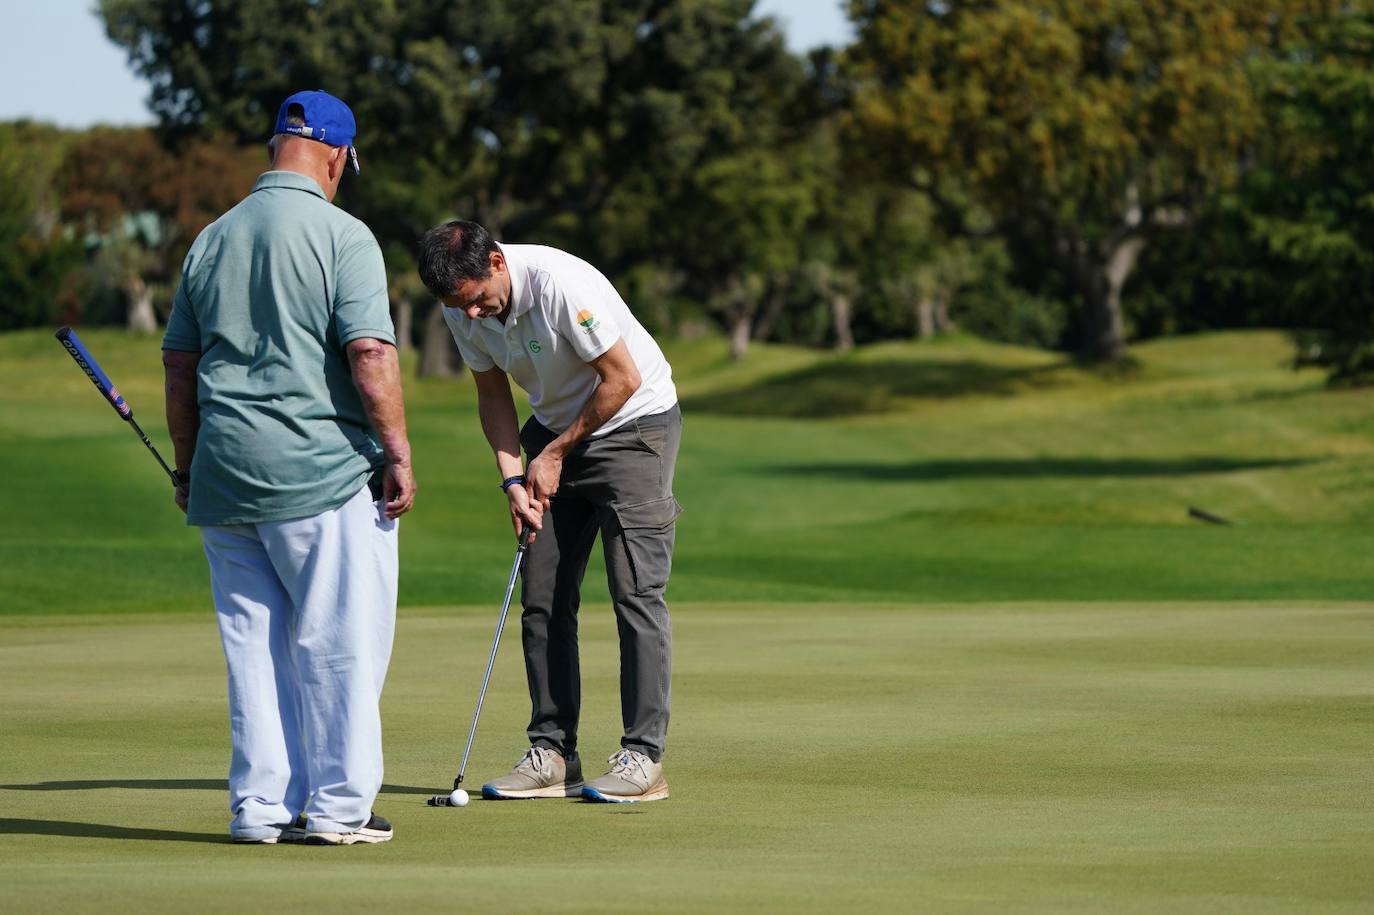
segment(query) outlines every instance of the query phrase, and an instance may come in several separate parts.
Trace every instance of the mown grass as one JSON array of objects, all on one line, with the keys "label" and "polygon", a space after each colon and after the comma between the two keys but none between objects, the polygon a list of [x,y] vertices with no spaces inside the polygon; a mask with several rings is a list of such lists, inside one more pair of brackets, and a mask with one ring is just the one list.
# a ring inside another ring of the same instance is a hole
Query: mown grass
[{"label": "mown grass", "polygon": [[[468,722],[512,548],[468,382],[406,381],[421,500],[403,525],[403,610],[384,706],[388,780],[377,809],[398,824],[393,845],[359,850],[225,845],[227,740],[223,678],[203,559],[155,464],[46,332],[0,335],[0,471],[9,485],[0,538],[0,877],[7,911],[248,911],[286,906],[399,910],[584,911],[622,905],[666,911],[1367,911],[1374,902],[1368,805],[1374,616],[1369,575],[1374,486],[1374,401],[1367,392],[1325,390],[1320,375],[1287,369],[1288,345],[1274,333],[1221,334],[1140,345],[1133,371],[1108,377],[1049,355],[965,340],[871,347],[846,356],[767,346],[732,364],[716,340],[671,347],[687,421],[677,489],[685,507],[672,586],[676,653],[668,802],[624,810],[568,801],[426,809],[423,796],[448,786]],[[584,754],[593,769],[618,738],[614,625],[593,565],[583,608]],[[469,770],[471,784],[504,769],[518,756],[527,704],[516,638],[508,633]],[[164,444],[157,342],[96,330],[83,334],[158,443]],[[1190,505],[1230,519],[1224,527],[1189,519]]]},{"label": "mown grass", "polygon": [[[1244,333],[1166,340],[1137,347],[1138,369],[1123,377],[1105,377],[1043,353],[959,339],[934,345],[888,344],[840,357],[796,348],[759,347],[742,363],[731,363],[716,340],[672,347],[687,423],[678,481],[682,518],[672,595],[682,600],[967,600],[1364,598],[1369,592],[1364,572],[1374,511],[1374,394],[1324,389],[1322,375],[1288,368],[1289,345],[1277,334]],[[205,605],[206,578],[196,536],[182,526],[161,473],[48,333],[0,336],[0,475],[10,483],[9,510],[0,522],[0,610],[11,613],[172,611]],[[402,604],[479,603],[500,588],[510,556],[491,457],[477,425],[470,382],[407,380],[407,395],[421,494],[403,529]],[[157,342],[92,330],[87,341],[134,406],[144,427],[164,445]],[[1226,528],[1188,518],[1191,505],[1235,522]]]},{"label": "mown grass", "polygon": [[[446,788],[461,748],[489,637],[491,607],[406,610],[384,702],[388,781],[376,808],[397,825],[393,844],[374,848],[232,847],[225,842],[227,756],[222,663],[212,622],[182,615],[107,617],[10,617],[0,621],[0,667],[6,699],[0,712],[0,870],[7,912],[250,911],[283,906],[400,911],[593,911],[616,905],[656,911],[1115,911],[1364,912],[1374,900],[1368,803],[1374,604],[820,604],[808,606],[721,603],[676,606],[675,712],[667,767],[673,798],[630,810],[575,801],[475,802],[462,811],[426,808],[424,795]],[[603,602],[583,607],[585,702],[582,749],[590,769],[614,748],[619,730],[613,622]],[[519,753],[527,698],[513,637],[498,666],[468,774],[472,784],[506,768]]]}]

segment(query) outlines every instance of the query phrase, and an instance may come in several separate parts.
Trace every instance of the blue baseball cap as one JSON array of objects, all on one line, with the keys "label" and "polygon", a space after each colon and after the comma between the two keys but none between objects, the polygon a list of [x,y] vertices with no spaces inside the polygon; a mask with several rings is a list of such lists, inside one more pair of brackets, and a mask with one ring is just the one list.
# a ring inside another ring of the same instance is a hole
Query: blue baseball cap
[{"label": "blue baseball cap", "polygon": [[[351,166],[356,174],[361,172],[356,150],[353,144],[356,132],[356,122],[352,111],[342,100],[321,90],[307,90],[295,93],[282,102],[277,115],[274,134],[287,134],[315,140],[334,147],[347,147]],[[288,124],[288,117],[294,113],[303,119],[304,125]],[[292,106],[299,106],[299,112],[292,112]]]}]

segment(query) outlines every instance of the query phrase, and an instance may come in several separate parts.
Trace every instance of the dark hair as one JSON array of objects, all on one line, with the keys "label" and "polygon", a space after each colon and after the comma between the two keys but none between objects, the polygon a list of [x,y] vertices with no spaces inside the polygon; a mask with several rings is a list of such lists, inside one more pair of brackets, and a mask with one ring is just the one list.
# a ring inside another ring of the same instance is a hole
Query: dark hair
[{"label": "dark hair", "polygon": [[461,282],[485,278],[491,274],[490,254],[497,250],[496,243],[484,227],[477,223],[465,220],[453,220],[431,229],[422,238],[418,247],[418,270],[423,283],[435,297],[440,298],[453,294]]}]

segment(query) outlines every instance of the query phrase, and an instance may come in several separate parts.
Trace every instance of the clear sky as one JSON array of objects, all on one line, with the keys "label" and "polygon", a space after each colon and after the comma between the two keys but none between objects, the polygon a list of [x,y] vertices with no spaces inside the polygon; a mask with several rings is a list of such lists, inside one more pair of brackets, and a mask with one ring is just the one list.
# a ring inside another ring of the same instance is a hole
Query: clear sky
[{"label": "clear sky", "polygon": [[803,52],[819,45],[837,46],[847,44],[853,35],[851,26],[844,13],[845,0],[756,0],[755,11],[757,15],[770,15],[779,21],[783,27],[790,48],[795,52]]},{"label": "clear sky", "polygon": [[[123,53],[106,38],[101,24],[92,11],[96,0],[0,0],[0,121],[27,117],[71,127],[85,127],[96,123],[139,124],[152,122],[145,104],[147,85],[129,70]],[[843,0],[757,0],[756,14],[774,16],[782,24],[790,47],[799,52],[821,44],[843,45],[852,33],[842,10]]]}]

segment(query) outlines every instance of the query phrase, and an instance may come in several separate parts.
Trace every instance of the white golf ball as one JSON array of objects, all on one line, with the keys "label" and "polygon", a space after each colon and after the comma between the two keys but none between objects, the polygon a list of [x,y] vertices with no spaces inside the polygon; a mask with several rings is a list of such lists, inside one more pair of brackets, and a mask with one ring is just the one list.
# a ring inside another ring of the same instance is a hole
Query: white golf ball
[{"label": "white golf ball", "polygon": [[465,807],[469,802],[469,794],[463,789],[455,789],[448,797],[448,802],[450,806],[459,807]]}]

